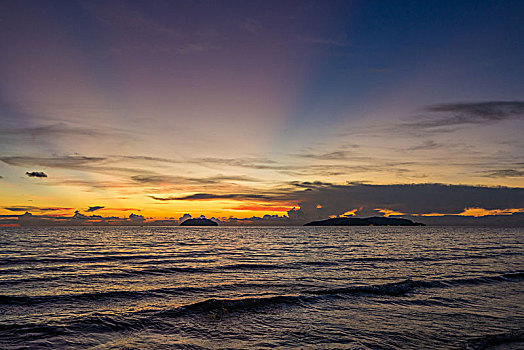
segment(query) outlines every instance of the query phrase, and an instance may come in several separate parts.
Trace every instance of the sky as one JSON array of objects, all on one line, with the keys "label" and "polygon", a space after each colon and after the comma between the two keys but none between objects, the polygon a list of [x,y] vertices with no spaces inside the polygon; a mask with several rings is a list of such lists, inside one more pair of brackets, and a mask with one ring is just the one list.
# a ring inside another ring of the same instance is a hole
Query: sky
[{"label": "sky", "polygon": [[134,1],[24,0],[0,2],[0,225],[51,224],[176,224],[186,218],[204,216],[229,224],[292,225],[328,217],[347,216],[398,215],[433,224],[524,224],[524,1]]}]

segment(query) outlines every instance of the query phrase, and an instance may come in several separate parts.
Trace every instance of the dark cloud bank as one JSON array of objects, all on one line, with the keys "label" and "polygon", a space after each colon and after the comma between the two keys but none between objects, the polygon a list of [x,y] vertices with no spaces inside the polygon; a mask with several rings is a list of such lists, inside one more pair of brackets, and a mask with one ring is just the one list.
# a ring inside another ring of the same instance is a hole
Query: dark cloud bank
[{"label": "dark cloud bank", "polygon": [[[288,213],[289,217],[299,222],[301,218],[305,221],[324,218],[333,215],[341,215],[347,211],[357,209],[356,216],[362,216],[381,215],[376,209],[385,209],[406,214],[403,217],[415,217],[417,221],[434,225],[493,225],[524,226],[524,214],[502,215],[493,215],[476,218],[456,215],[463,212],[467,208],[480,208],[488,210],[524,208],[524,188],[493,187],[435,184],[414,184],[380,185],[358,184],[338,185],[322,183],[302,183],[294,184],[298,187],[308,187],[302,192],[303,198],[299,203],[300,209]],[[444,214],[442,216],[419,216],[434,213]]]},{"label": "dark cloud bank", "polygon": [[332,215],[338,215],[348,210],[362,207],[367,209],[382,208],[410,214],[428,214],[432,213],[451,214],[461,213],[465,208],[475,207],[490,210],[497,209],[524,208],[524,188],[494,187],[436,184],[414,184],[380,185],[358,184],[339,185],[320,183],[297,183],[296,186],[309,186],[303,193],[303,199],[299,204],[302,212],[310,216],[317,205],[322,205],[322,209]]}]

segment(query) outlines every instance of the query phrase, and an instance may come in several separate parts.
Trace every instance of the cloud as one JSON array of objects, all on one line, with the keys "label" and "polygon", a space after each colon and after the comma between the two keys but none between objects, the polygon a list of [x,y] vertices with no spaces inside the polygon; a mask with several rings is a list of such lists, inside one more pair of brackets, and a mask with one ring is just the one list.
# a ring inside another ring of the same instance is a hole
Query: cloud
[{"label": "cloud", "polygon": [[144,216],[132,213],[129,215],[129,219],[132,223],[137,224],[141,224],[146,220]]},{"label": "cloud", "polygon": [[[144,170],[143,162],[178,164],[193,164],[203,166],[212,167],[216,165],[221,168],[224,165],[234,167],[242,167],[256,169],[286,169],[285,165],[273,167],[260,163],[275,164],[271,160],[260,158],[240,158],[236,159],[214,158],[200,158],[181,160],[154,157],[140,156],[100,156],[96,157],[81,155],[63,155],[65,156],[43,157],[21,156],[4,156],[0,157],[0,161],[13,166],[39,166],[64,169],[86,171],[101,173],[118,173],[131,174],[131,180],[138,183],[154,185],[168,183],[197,183],[212,184],[225,181],[259,182],[259,179],[244,175],[229,175],[219,174],[214,176],[203,178],[196,178],[159,174],[152,171],[148,171]],[[125,161],[138,163],[135,168],[131,167],[119,167],[114,165]]]},{"label": "cloud", "polygon": [[[133,213],[126,217],[94,215],[86,215],[77,210],[71,215],[37,215],[27,211],[23,214],[0,215],[0,226],[6,225],[25,226],[116,226],[141,226],[145,225],[152,226],[177,226],[184,220],[191,217],[191,215],[186,214],[178,220],[173,218],[152,220],[152,218],[147,218],[141,215]],[[220,222],[219,219],[212,217],[211,220]]]},{"label": "cloud", "polygon": [[[0,110],[2,114],[0,121],[0,134],[2,143],[8,142],[10,144],[17,142],[25,144],[33,143],[39,146],[42,140],[56,141],[57,139],[85,137],[85,138],[100,137],[112,138],[112,140],[127,141],[132,137],[136,139],[137,135],[132,131],[116,127],[94,125],[87,126],[85,116],[94,116],[104,114],[113,113],[114,110],[103,105],[78,103],[62,101],[58,104],[53,104],[28,100],[20,103],[0,101]],[[81,121],[73,122],[71,118],[61,119],[67,115],[84,117]],[[24,120],[33,126],[20,127],[20,120]]]},{"label": "cloud", "polygon": [[218,48],[217,37],[213,43],[209,42],[209,38],[195,30],[189,32],[185,31],[181,31],[179,27],[174,27],[176,20],[167,21],[159,18],[154,18],[132,8],[130,4],[111,2],[102,2],[97,4],[89,3],[87,7],[98,21],[105,26],[107,30],[116,34],[113,38],[119,38],[110,46],[110,51],[115,54],[127,54],[135,52],[158,53],[173,53],[182,55],[210,51]]},{"label": "cloud", "polygon": [[92,212],[105,208],[104,206],[91,206],[85,211],[88,212]]},{"label": "cloud", "polygon": [[322,187],[328,188],[333,186],[333,184],[328,182],[316,181],[311,182],[309,181],[293,181],[289,183],[292,184],[290,185],[297,187],[309,189],[315,189],[324,188]]},{"label": "cloud", "polygon": [[258,179],[241,175],[237,176],[231,175],[233,176],[219,175],[210,177],[200,178],[191,178],[178,176],[162,175],[133,175],[131,179],[142,184],[152,185],[175,184],[185,183],[208,184],[215,184],[227,181],[255,182],[261,181]]},{"label": "cloud", "polygon": [[286,212],[290,210],[290,206],[278,206],[267,204],[241,204],[243,205],[239,205],[229,208],[230,209],[238,211],[249,211],[276,212],[274,211],[281,212]]},{"label": "cloud", "polygon": [[145,33],[154,36],[160,36],[166,38],[171,39],[181,36],[179,32],[168,25],[147,16],[142,13],[132,9],[124,3],[112,2],[108,3],[104,2],[93,2],[85,4],[98,21],[108,26],[126,33]]},{"label": "cloud", "polygon": [[508,215],[501,215],[471,216],[455,215],[433,216],[403,216],[414,221],[426,223],[426,225],[443,226],[486,226],[509,227],[524,227],[524,213],[517,213],[519,212]]},{"label": "cloud", "polygon": [[47,178],[48,177],[46,173],[42,172],[34,171],[32,172],[26,172],[26,175],[29,177],[43,178]]},{"label": "cloud", "polygon": [[0,161],[13,166],[39,166],[53,168],[65,169],[101,173],[138,174],[142,174],[146,171],[141,168],[118,167],[114,165],[115,163],[115,159],[110,157],[94,157],[78,155],[65,155],[67,156],[44,157],[18,156],[8,156],[0,157]]},{"label": "cloud", "polygon": [[224,218],[219,221],[224,225],[243,225],[266,226],[283,226],[296,225],[300,225],[303,223],[294,221],[287,216],[271,215],[264,215],[260,217],[256,216],[245,218],[236,218],[234,217]]},{"label": "cloud", "polygon": [[216,165],[223,166],[237,167],[250,169],[263,170],[283,170],[289,168],[288,166],[278,164],[276,161],[267,158],[257,157],[231,158],[221,158],[207,157],[205,158],[198,158],[190,159],[186,160],[186,162],[203,166],[211,167]]},{"label": "cloud", "polygon": [[38,211],[43,211],[41,212],[50,211],[64,211],[73,210],[73,208],[63,207],[47,207],[27,206],[9,206],[7,207],[3,207],[3,209],[14,212]]},{"label": "cloud", "polygon": [[185,214],[181,217],[179,219],[180,222],[182,222],[186,220],[190,219],[193,217],[189,214],[187,213]]},{"label": "cloud", "polygon": [[510,169],[502,169],[498,170],[492,171],[486,173],[485,177],[498,178],[519,177],[524,177],[524,171],[520,170]]},{"label": "cloud", "polygon": [[358,216],[383,215],[388,212],[401,213],[408,215],[418,215],[438,213],[442,215],[455,215],[463,213],[466,208],[482,208],[488,210],[515,208],[524,208],[524,188],[494,187],[438,184],[439,183],[376,185],[356,182],[342,185],[325,182],[316,181],[312,182],[291,182],[289,187],[282,187],[279,192],[263,192],[256,194],[235,193],[231,194],[222,194],[200,193],[184,196],[150,196],[153,200],[164,201],[190,201],[230,199],[240,201],[258,201],[257,208],[267,206],[267,210],[279,203],[296,203],[296,207],[287,211],[288,219],[287,224],[299,224],[313,220],[326,218],[333,215],[341,215],[349,211],[355,211]]},{"label": "cloud", "polygon": [[129,211],[141,211],[141,209],[133,208],[106,208],[108,207],[104,208],[105,210],[112,211],[124,211],[122,212]]},{"label": "cloud", "polygon": [[99,163],[107,159],[104,157],[72,156],[43,157],[15,156],[6,156],[4,157],[0,157],[0,160],[9,165],[18,166],[28,166],[35,165],[49,167],[77,170],[82,170],[86,166],[90,166],[94,163]]},{"label": "cloud", "polygon": [[155,200],[162,201],[184,201],[207,200],[225,199],[246,200],[259,200],[263,199],[267,200],[274,199],[274,197],[268,195],[262,194],[220,194],[200,193],[184,196],[170,196],[166,197],[150,196],[149,197]]},{"label": "cloud", "polygon": [[81,127],[76,127],[70,126],[64,123],[56,123],[42,126],[25,128],[4,128],[0,131],[0,135],[9,136],[29,136],[33,138],[44,137],[71,136],[86,136],[91,137],[105,135],[106,133],[96,129]]},{"label": "cloud", "polygon": [[[323,219],[333,215],[340,216],[351,212],[359,216],[377,216],[388,215],[401,216],[431,225],[482,225],[505,226],[524,226],[524,188],[492,187],[434,184],[375,185],[359,183],[351,183],[344,185],[331,184],[326,182],[306,182],[297,184],[279,198],[295,198],[299,205],[287,211],[287,215],[268,215],[239,218],[234,217],[214,219],[226,225],[301,225],[312,220]],[[187,213],[178,219],[173,218],[152,220],[132,212],[128,217],[88,215],[75,211],[74,215],[35,215],[27,211],[23,214],[0,215],[0,225],[40,226],[99,225],[176,225],[194,216]],[[163,198],[159,200],[176,200],[181,198],[185,200],[232,198],[240,200],[253,196],[242,194],[236,194],[220,196],[208,194],[200,194],[177,198]],[[25,206],[3,208],[14,212],[28,210],[52,211],[72,208],[42,208]],[[255,197],[270,209],[273,202],[267,193]],[[245,208],[251,210],[256,208]]]},{"label": "cloud", "polygon": [[[0,161],[13,166],[37,166],[104,173],[124,173],[133,175],[132,180],[136,182],[154,184],[169,182],[215,183],[222,181],[234,181],[257,182],[259,179],[244,175],[227,175],[219,174],[215,176],[204,178],[192,178],[169,175],[164,175],[151,171],[146,171],[143,163],[165,163],[177,165],[184,165],[191,164],[210,168],[223,170],[223,166],[262,170],[287,170],[293,167],[278,164],[271,159],[251,157],[239,158],[203,158],[173,159],[145,156],[129,156],[111,155],[95,157],[75,154],[50,157],[18,156],[1,156]],[[127,164],[134,162],[136,167],[119,167],[114,165],[123,162]]]},{"label": "cloud", "polygon": [[[356,184],[339,185],[323,183],[319,185],[304,183],[309,189],[300,194],[301,199],[299,203],[300,209],[293,211],[294,216],[300,215],[306,220],[324,218],[333,215],[341,215],[349,210],[359,209],[361,214],[369,214],[378,208],[391,210],[412,215],[436,213],[447,214],[458,214],[463,212],[465,208],[477,207],[488,210],[512,208],[524,208],[524,188],[493,187],[435,184],[402,184],[384,185]],[[318,209],[319,204],[322,208]]]},{"label": "cloud", "polygon": [[437,149],[443,147],[441,144],[439,144],[432,140],[427,140],[420,144],[409,148],[407,149],[411,151],[416,150],[430,150]]},{"label": "cloud", "polygon": [[350,159],[357,160],[370,160],[370,158],[368,157],[356,156],[354,152],[344,150],[336,151],[321,153],[311,153],[313,152],[293,154],[293,155],[298,157],[315,159],[324,160],[346,160]]},{"label": "cloud", "polygon": [[524,117],[524,101],[487,101],[489,102],[469,103],[462,103],[440,104],[429,106],[423,109],[423,112],[428,113],[418,117],[417,119],[399,124],[400,127],[407,127],[417,129],[436,130],[434,129],[470,125],[488,125],[510,119],[515,119]]}]

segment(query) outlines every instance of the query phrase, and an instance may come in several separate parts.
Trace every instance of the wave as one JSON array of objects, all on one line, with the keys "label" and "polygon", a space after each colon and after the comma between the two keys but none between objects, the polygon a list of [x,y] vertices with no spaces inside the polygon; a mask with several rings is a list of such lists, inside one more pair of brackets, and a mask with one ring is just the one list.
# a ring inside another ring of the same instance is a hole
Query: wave
[{"label": "wave", "polygon": [[[339,263],[324,261],[304,261],[285,264],[242,263],[223,265],[195,267],[179,267],[175,266],[131,268],[120,268],[115,272],[80,274],[75,274],[56,276],[46,276],[6,279],[0,281],[0,285],[13,285],[31,282],[44,282],[56,280],[62,280],[70,278],[74,279],[83,278],[112,278],[127,277],[135,275],[160,275],[176,273],[220,273],[224,271],[263,270],[280,270],[299,269],[301,265],[312,266],[337,266]],[[50,267],[31,268],[31,272],[38,271],[48,272],[51,271],[74,271],[74,265]],[[24,269],[4,269],[0,271],[6,275],[11,274],[19,276]]]},{"label": "wave", "polygon": [[426,256],[397,258],[393,257],[363,257],[347,258],[342,261],[347,262],[430,262],[461,260],[489,259],[496,258],[503,256],[522,255],[522,253],[518,252],[499,252],[492,254],[474,254],[468,255],[446,256],[437,256],[439,257]]},{"label": "wave", "polygon": [[[200,252],[169,254],[115,254],[99,255],[79,257],[45,257],[33,256],[0,258],[0,266],[34,265],[35,264],[66,264],[89,263],[97,263],[119,261],[132,261],[141,260],[168,263],[178,263],[191,262],[186,260],[179,260],[186,258],[197,258],[201,256],[207,256],[215,254],[211,251],[200,251]],[[375,262],[438,261],[481,259],[497,258],[502,256],[521,255],[521,252],[508,252],[504,251],[490,254],[478,254],[434,257],[430,256],[408,257],[351,257],[341,260],[344,262]],[[300,261],[285,265],[269,265],[279,268],[289,267],[293,264],[306,265],[316,265],[323,266],[338,265],[338,262],[330,261]],[[240,263],[234,265],[250,265],[255,266],[259,265],[263,267],[266,264],[260,264],[256,263],[250,264],[244,264]],[[200,262],[201,260],[197,259],[192,262]]]},{"label": "wave", "polygon": [[[240,299],[209,299],[208,304],[212,305],[222,303],[221,306],[242,305],[261,305],[270,304],[276,301],[280,303],[295,300],[306,301],[312,296],[366,295],[402,296],[418,288],[430,288],[449,287],[459,285],[470,285],[518,281],[524,279],[524,272],[508,272],[498,275],[453,279],[431,280],[426,281],[407,279],[401,281],[389,283],[319,289],[303,290],[295,294],[276,296],[256,298],[248,298],[246,302],[239,302]],[[143,290],[121,290],[72,294],[44,295],[29,296],[25,295],[16,296],[8,295],[0,295],[0,305],[32,305],[44,303],[56,303],[78,301],[98,301],[108,299],[137,299],[157,297],[164,297],[168,295],[184,295],[191,293],[207,292],[210,288],[215,291],[223,289],[254,288],[268,287],[268,284],[236,284],[232,285],[223,285],[206,287],[185,287],[163,288]],[[204,305],[201,301],[198,305]],[[273,285],[279,287],[284,285]]]},{"label": "wave", "polygon": [[[66,323],[55,325],[33,323],[2,325],[0,332],[0,337],[11,337],[19,339],[26,337],[34,337],[39,339],[74,332],[113,332],[156,328],[164,330],[171,324],[167,319],[183,317],[196,317],[203,316],[213,318],[218,318],[232,314],[248,312],[269,308],[292,306],[305,306],[309,304],[324,301],[334,297],[355,296],[402,296],[419,289],[441,287],[448,287],[452,285],[490,283],[504,281],[521,281],[524,277],[524,272],[510,272],[499,275],[458,279],[425,281],[408,279],[403,281],[381,284],[312,290],[306,290],[296,294],[279,295],[253,296],[240,298],[210,298],[159,311],[155,310],[143,310],[122,314],[92,314],[88,316],[79,317]],[[21,296],[0,296],[0,304],[27,304],[51,301],[55,299],[61,301],[65,300],[92,301],[102,298],[134,298],[147,297],[169,293],[185,293],[197,291],[203,291],[190,287],[150,290],[146,291],[119,291],[78,294],[80,295],[42,296],[25,297]],[[492,335],[469,341],[467,349],[482,349],[488,346],[524,340],[521,332],[514,332],[502,335]]]},{"label": "wave", "polygon": [[[99,273],[75,274],[56,276],[46,276],[6,279],[0,281],[0,285],[13,285],[31,282],[45,282],[55,280],[86,278],[105,278],[109,279],[113,278],[126,277],[137,275],[161,275],[177,273],[219,273],[225,271],[248,270],[256,270],[295,269],[299,267],[286,265],[266,264],[243,263],[241,264],[236,264],[212,266],[194,267],[179,267],[175,266],[159,267],[125,268],[120,268],[115,272]],[[59,268],[31,269],[32,271],[37,270],[42,270],[46,272],[53,271],[62,271],[68,269],[64,268]],[[13,270],[2,270],[2,272],[20,275],[21,270]]]},{"label": "wave", "polygon": [[379,285],[356,286],[337,288],[312,290],[305,293],[316,295],[333,295],[344,294],[348,295],[350,294],[359,295],[361,294],[378,295],[397,296],[405,294],[417,287],[425,287],[430,286],[430,282],[418,281],[414,281],[408,278],[407,280]]},{"label": "wave", "polygon": [[492,334],[469,340],[464,344],[463,348],[467,350],[481,350],[503,345],[508,345],[513,343],[517,343],[521,346],[524,345],[524,331],[520,330],[516,330],[514,331],[510,331],[506,333]]},{"label": "wave", "polygon": [[238,298],[232,299],[217,299],[215,298],[207,299],[173,309],[160,312],[157,316],[165,316],[169,317],[176,316],[200,314],[222,315],[237,312],[241,312],[268,307],[274,307],[279,305],[292,304],[302,304],[312,300],[312,299],[302,295],[276,295],[272,296]]},{"label": "wave", "polygon": [[240,298],[236,299],[208,299],[156,312],[140,311],[124,315],[93,314],[72,320],[65,324],[54,325],[35,323],[2,325],[0,332],[0,338],[12,337],[18,339],[28,338],[39,339],[66,334],[73,332],[105,332],[136,331],[146,328],[157,328],[165,330],[169,323],[165,322],[166,318],[193,317],[204,315],[211,318],[237,312],[242,312],[265,307],[273,307],[286,304],[296,304],[306,301],[307,297],[278,295],[276,296]]},{"label": "wave", "polygon": [[241,263],[237,264],[223,265],[211,267],[211,269],[222,270],[256,270],[277,269],[293,269],[294,267],[284,264],[271,264],[251,263]]},{"label": "wave", "polygon": [[[516,271],[518,272],[508,272],[497,275],[484,276],[468,278],[458,278],[440,281],[441,286],[466,285],[473,285],[490,283],[499,282],[504,282],[519,281],[524,279],[524,272]],[[435,281],[435,283],[440,283],[437,281]]]},{"label": "wave", "polygon": [[[124,261],[129,260],[149,260],[162,261],[171,258],[194,258],[200,256],[213,255],[213,251],[196,251],[198,252],[173,254],[167,255],[159,254],[118,254],[96,255],[81,257],[41,257],[37,256],[33,257],[25,256],[27,257],[13,257],[0,259],[0,266],[5,266],[25,264],[32,264],[36,263],[45,264],[70,263],[99,262]],[[180,260],[174,260],[175,263]]]},{"label": "wave", "polygon": [[110,299],[138,299],[155,297],[159,297],[167,295],[181,295],[193,292],[199,292],[203,291],[203,288],[193,287],[179,287],[175,288],[163,288],[138,291],[136,290],[120,290],[100,292],[93,292],[70,294],[47,295],[25,296],[20,296],[0,295],[0,304],[9,305],[31,305],[47,303],[55,303],[95,301],[100,301]]}]

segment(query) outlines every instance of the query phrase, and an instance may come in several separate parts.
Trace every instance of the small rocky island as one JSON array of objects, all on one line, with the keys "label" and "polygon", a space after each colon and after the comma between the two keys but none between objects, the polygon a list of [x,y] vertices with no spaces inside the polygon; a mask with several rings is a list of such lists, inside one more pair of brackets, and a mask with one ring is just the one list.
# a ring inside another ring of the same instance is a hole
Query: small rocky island
[{"label": "small rocky island", "polygon": [[309,222],[303,226],[425,226],[425,224],[421,223],[414,222],[408,219],[396,218],[378,217],[360,218],[338,217],[340,218],[332,218],[325,220]]},{"label": "small rocky island", "polygon": [[218,223],[214,221],[208,219],[202,218],[192,218],[194,219],[189,219],[184,221],[179,225],[181,226],[218,226]]}]

